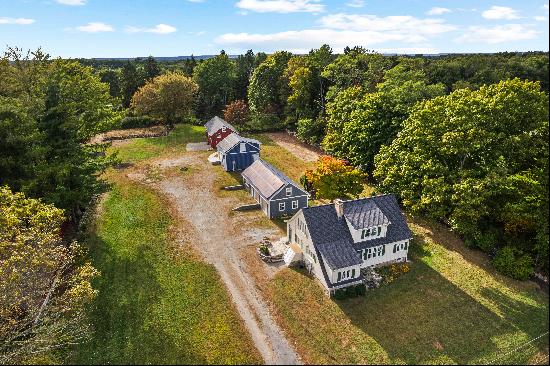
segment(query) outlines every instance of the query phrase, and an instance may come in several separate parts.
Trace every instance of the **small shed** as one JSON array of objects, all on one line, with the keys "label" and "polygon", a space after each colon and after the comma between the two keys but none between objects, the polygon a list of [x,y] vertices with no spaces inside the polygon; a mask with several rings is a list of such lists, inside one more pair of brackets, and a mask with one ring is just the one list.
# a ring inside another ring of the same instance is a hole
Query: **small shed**
[{"label": "small shed", "polygon": [[237,130],[230,124],[228,122],[217,116],[216,116],[211,119],[205,124],[207,141],[210,146],[215,149],[219,142],[221,141],[232,133],[237,133]]},{"label": "small shed", "polygon": [[240,171],[246,169],[255,161],[259,159],[260,155],[260,142],[254,139],[245,138],[235,133],[232,133],[219,142],[216,147],[220,157],[221,164],[225,171]]},{"label": "small shed", "polygon": [[261,206],[262,210],[270,219],[282,216],[288,216],[294,214],[303,208],[308,207],[309,194],[284,174],[270,164],[261,159],[257,160],[242,173],[245,187],[247,190]]}]

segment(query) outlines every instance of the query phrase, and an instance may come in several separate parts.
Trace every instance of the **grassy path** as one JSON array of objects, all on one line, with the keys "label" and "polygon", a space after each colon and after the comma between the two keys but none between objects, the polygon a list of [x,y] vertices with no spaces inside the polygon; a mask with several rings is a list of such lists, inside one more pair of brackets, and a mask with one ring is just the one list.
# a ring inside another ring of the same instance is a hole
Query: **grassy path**
[{"label": "grassy path", "polygon": [[[101,271],[101,276],[94,285],[100,291],[90,315],[95,331],[91,341],[79,347],[74,362],[81,364],[225,364],[260,363],[261,360],[214,267],[205,263],[194,255],[188,243],[178,243],[174,234],[176,223],[170,213],[169,204],[151,190],[141,185],[130,181],[117,171],[109,175],[114,187],[102,204],[96,221],[89,233],[88,244],[94,266]],[[137,144],[147,148],[139,149],[132,144],[120,152],[126,160],[143,160],[156,155],[166,148],[180,149],[178,141],[191,138],[182,129],[195,131],[198,137],[197,129],[186,126],[180,126],[174,137],[154,140],[138,140]]]}]

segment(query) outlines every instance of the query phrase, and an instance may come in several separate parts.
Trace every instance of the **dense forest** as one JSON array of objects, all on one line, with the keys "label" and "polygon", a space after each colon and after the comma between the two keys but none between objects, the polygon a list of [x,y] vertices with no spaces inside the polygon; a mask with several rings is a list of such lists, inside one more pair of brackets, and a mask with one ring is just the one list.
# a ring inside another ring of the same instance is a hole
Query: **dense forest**
[{"label": "dense forest", "polygon": [[[385,56],[359,47],[349,48],[337,55],[325,44],[303,56],[282,51],[269,55],[251,51],[232,59],[224,52],[205,60],[190,59],[160,63],[152,57],[128,61],[52,59],[40,50],[28,53],[10,47],[0,61],[0,262],[0,275],[11,281],[0,281],[1,303],[30,303],[25,312],[13,312],[17,307],[2,308],[0,328],[0,362],[17,362],[36,353],[78,341],[85,329],[79,325],[83,307],[95,296],[90,281],[96,275],[76,241],[79,224],[95,196],[109,188],[100,175],[118,160],[106,153],[107,144],[89,144],[90,137],[108,130],[164,124],[170,127],[177,123],[204,124],[211,116],[221,115],[243,132],[289,130],[305,143],[320,146],[326,153],[342,159],[362,171],[380,192],[394,192],[409,211],[443,222],[463,237],[466,244],[487,252],[499,272],[518,279],[527,279],[536,270],[548,274],[548,129],[549,53],[509,53],[436,56]],[[23,265],[33,256],[32,269]],[[31,332],[40,342],[29,342]],[[63,337],[47,337],[58,331]],[[44,296],[52,305],[44,307]]]}]

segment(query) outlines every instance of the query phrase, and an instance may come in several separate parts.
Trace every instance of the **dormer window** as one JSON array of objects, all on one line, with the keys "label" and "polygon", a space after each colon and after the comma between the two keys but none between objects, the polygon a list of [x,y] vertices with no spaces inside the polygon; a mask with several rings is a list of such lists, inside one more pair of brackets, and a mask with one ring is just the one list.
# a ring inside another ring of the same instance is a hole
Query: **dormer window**
[{"label": "dormer window", "polygon": [[380,226],[376,227],[364,229],[363,228],[361,235],[361,239],[366,239],[380,236],[382,231],[382,227]]},{"label": "dormer window", "polygon": [[292,189],[291,187],[287,187],[289,188],[286,188],[286,194],[287,198],[289,195],[290,197],[292,193]]},{"label": "dormer window", "polygon": [[224,126],[222,126],[222,132],[225,133],[227,128]]}]

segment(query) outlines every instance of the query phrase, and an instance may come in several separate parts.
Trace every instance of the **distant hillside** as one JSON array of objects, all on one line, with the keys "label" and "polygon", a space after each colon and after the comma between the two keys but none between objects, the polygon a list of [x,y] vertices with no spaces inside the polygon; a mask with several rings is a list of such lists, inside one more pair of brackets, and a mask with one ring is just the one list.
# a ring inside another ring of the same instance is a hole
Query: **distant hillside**
[{"label": "distant hillside", "polygon": [[[156,60],[160,62],[169,62],[180,61],[189,59],[193,58],[197,60],[203,60],[215,57],[217,55],[199,55],[197,56],[191,55],[187,56],[179,56],[159,57],[155,57]],[[129,58],[92,58],[92,60],[103,61],[126,61],[140,59],[146,59],[147,56],[143,57]],[[236,59],[239,55],[228,55],[228,57],[232,59]]]}]

